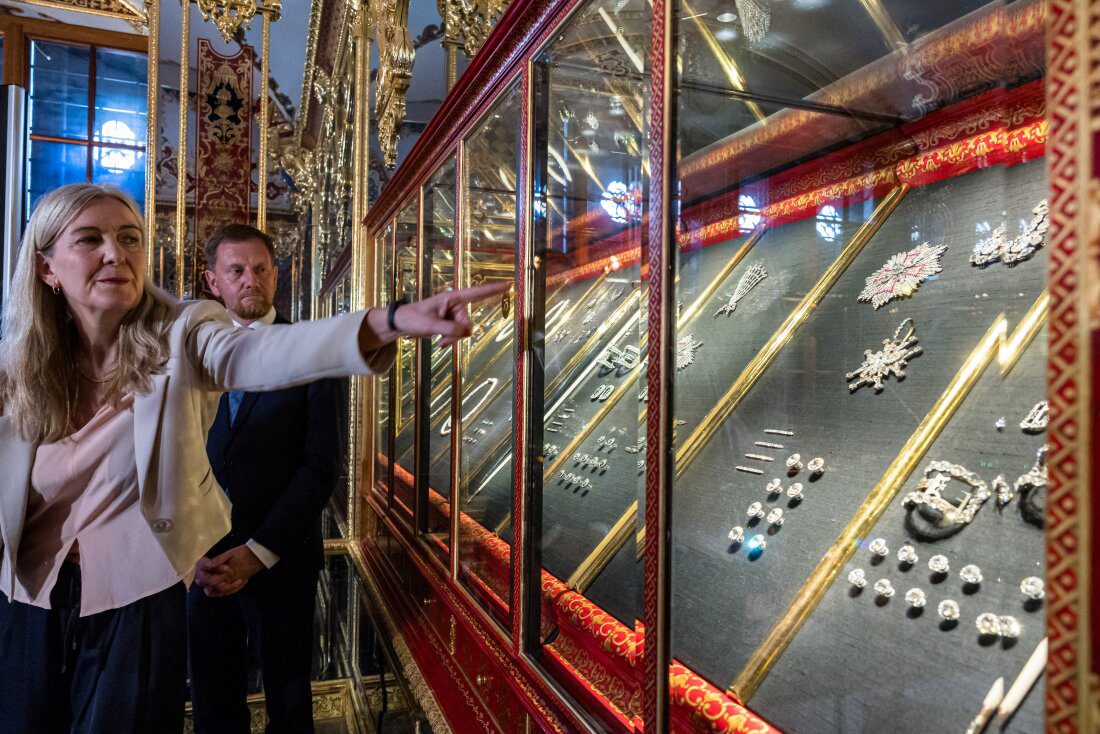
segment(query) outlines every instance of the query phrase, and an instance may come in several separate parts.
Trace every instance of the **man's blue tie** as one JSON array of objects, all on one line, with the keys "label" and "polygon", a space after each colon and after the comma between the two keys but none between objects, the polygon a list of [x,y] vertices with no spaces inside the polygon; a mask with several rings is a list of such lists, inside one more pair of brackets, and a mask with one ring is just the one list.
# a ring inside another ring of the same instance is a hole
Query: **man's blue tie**
[{"label": "man's blue tie", "polygon": [[233,425],[244,395],[243,391],[235,390],[228,393],[228,402],[230,417],[230,424]]}]

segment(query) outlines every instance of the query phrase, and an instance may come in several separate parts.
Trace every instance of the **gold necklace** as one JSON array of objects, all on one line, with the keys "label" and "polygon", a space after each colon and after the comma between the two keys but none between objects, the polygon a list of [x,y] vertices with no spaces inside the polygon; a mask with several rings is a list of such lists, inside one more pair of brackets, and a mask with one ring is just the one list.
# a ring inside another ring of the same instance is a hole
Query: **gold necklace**
[{"label": "gold necklace", "polygon": [[117,372],[118,366],[117,361],[105,374],[103,378],[96,378],[89,375],[82,370],[75,360],[74,360],[73,364],[78,373],[87,380],[95,384],[105,384],[111,381]]}]

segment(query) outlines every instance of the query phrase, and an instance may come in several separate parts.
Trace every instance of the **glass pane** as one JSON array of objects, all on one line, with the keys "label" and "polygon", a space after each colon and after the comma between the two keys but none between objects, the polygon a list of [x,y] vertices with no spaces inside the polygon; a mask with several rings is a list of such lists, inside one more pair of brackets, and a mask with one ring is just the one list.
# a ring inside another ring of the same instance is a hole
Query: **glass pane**
[{"label": "glass pane", "polygon": [[144,146],[146,140],[147,78],[147,58],[144,54],[104,49],[96,49],[96,72],[94,140],[115,144]]},{"label": "glass pane", "polygon": [[28,117],[29,130],[32,135],[43,135],[81,140],[87,140],[89,121],[88,113],[89,91],[90,51],[88,47],[38,41],[30,41],[30,101]]},{"label": "glass pane", "polygon": [[[513,500],[514,449],[513,410],[515,349],[514,344],[514,314],[497,304],[487,304],[473,312],[477,332],[471,343],[462,345],[460,360],[462,394],[460,460],[460,543],[459,560],[461,577],[476,599],[505,621],[510,604],[512,575],[508,543]],[[518,231],[516,219],[516,184],[522,99],[517,85],[503,93],[493,109],[475,127],[464,142],[464,228],[463,285],[514,280]]]},{"label": "glass pane", "polygon": [[[394,419],[396,436],[394,454],[396,460],[394,482],[394,497],[411,517],[413,509],[413,490],[415,478],[415,389],[417,342],[411,339],[401,339],[398,343],[395,390]],[[397,297],[412,301],[418,300],[419,265],[418,250],[418,201],[414,196],[406,203],[397,216],[395,231],[395,243],[396,287]]]},{"label": "glass pane", "polygon": [[[540,524],[542,584],[565,584],[617,619],[621,636],[630,640],[640,629],[643,580],[634,540],[644,495],[643,483],[646,342],[645,285],[640,265],[645,244],[646,150],[647,67],[651,10],[646,1],[587,2],[536,64],[536,152],[534,254],[543,264],[535,278],[536,360],[541,372],[531,407],[541,424],[542,455]],[[584,633],[563,622],[568,617],[556,609],[544,619],[542,658],[552,672],[562,665],[585,665],[576,655]],[[610,683],[602,680],[597,686],[630,720],[641,715],[638,677]],[[631,662],[614,655],[609,670],[629,671]]]},{"label": "glass pane", "polygon": [[[676,424],[672,481],[672,654],[674,659],[781,731],[965,731],[998,676],[1008,685],[1046,633],[1042,604],[1021,594],[1021,581],[1044,576],[1042,428],[1020,425],[1045,396],[1045,199],[1042,17],[1034,3],[910,3],[888,0],[779,3],[680,0],[677,48],[688,49],[676,77],[678,165],[676,187],[676,365],[670,371]],[[1040,684],[1025,700],[1004,731],[1041,731],[1043,698]]]},{"label": "glass pane", "polygon": [[115,148],[96,145],[92,149],[92,179],[94,183],[112,184],[120,188],[131,196],[140,207],[144,208],[145,166],[145,151],[126,148]]},{"label": "glass pane", "polygon": [[[452,484],[452,465],[453,347],[438,348],[436,339],[426,345],[426,361],[422,368],[430,377],[429,414],[427,425],[429,450],[427,531],[430,537],[429,545],[446,557],[449,547],[450,504]],[[454,287],[454,255],[456,212],[456,166],[453,156],[439,168],[424,187],[425,297],[437,294]]]},{"label": "glass pane", "polygon": [[28,218],[39,198],[44,194],[63,184],[87,181],[87,159],[88,147],[82,144],[68,144],[30,140],[28,144],[27,161],[27,214]]},{"label": "glass pane", "polygon": [[[391,419],[392,391],[395,380],[395,367],[373,379],[374,399],[374,422],[373,431],[374,453],[374,479],[376,488],[387,494],[393,486],[392,459],[393,455],[394,427]],[[383,234],[375,237],[375,303],[377,307],[386,307],[392,301],[393,277],[393,226],[388,226]]]}]

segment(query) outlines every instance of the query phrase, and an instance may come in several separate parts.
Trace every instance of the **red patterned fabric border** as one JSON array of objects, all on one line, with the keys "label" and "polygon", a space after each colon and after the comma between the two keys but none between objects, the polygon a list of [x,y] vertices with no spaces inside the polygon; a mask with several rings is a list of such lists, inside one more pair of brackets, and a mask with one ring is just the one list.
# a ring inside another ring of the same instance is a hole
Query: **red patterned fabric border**
[{"label": "red patterned fabric border", "polygon": [[252,147],[251,149],[253,56],[248,47],[229,57],[217,53],[207,39],[198,39],[198,61],[195,185],[195,221],[194,274],[201,289],[203,266],[203,244],[216,228],[227,223],[248,221],[251,185]]},{"label": "red patterned fabric border", "polygon": [[1089,581],[1082,555],[1090,550],[1090,519],[1086,511],[1096,491],[1088,482],[1087,447],[1081,444],[1095,425],[1089,425],[1089,406],[1081,405],[1090,394],[1087,385],[1095,379],[1089,372],[1089,357],[1082,339],[1086,331],[1083,285],[1095,290],[1096,284],[1088,275],[1094,261],[1081,255],[1087,239],[1094,235],[1083,226],[1088,220],[1082,139],[1088,135],[1081,122],[1088,117],[1087,101],[1093,99],[1082,73],[1086,58],[1082,28],[1091,9],[1088,3],[1072,0],[1050,0],[1047,91],[1050,129],[1048,172],[1050,195],[1048,236],[1050,307],[1048,322],[1048,396],[1050,408],[1046,531],[1047,630],[1049,643],[1045,697],[1045,730],[1051,734],[1084,734],[1100,723],[1088,720],[1095,700],[1089,684],[1091,671],[1085,639],[1097,633],[1089,625],[1090,604],[1096,609],[1095,600],[1089,599]]}]

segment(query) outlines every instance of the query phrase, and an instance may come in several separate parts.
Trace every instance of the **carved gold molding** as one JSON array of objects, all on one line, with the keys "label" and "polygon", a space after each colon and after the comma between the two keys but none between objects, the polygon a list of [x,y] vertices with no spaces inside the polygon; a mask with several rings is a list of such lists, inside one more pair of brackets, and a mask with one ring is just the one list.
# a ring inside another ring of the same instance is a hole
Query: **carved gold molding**
[{"label": "carved gold molding", "polygon": [[278,20],[281,14],[281,0],[265,0],[262,6],[255,0],[195,0],[204,21],[213,22],[226,42],[230,42],[241,28],[248,29],[253,18],[259,13],[264,13],[265,19]]},{"label": "carved gold molding", "polygon": [[480,50],[488,36],[508,6],[507,0],[437,0],[439,12],[444,21],[445,39],[454,42],[461,40],[465,53],[471,58]]},{"label": "carved gold molding", "polygon": [[55,8],[121,19],[130,22],[136,21],[142,23],[146,22],[146,15],[141,9],[138,3],[133,0],[21,0],[26,4]]},{"label": "carved gold molding", "polygon": [[396,164],[399,131],[406,114],[406,96],[410,83],[415,52],[407,27],[408,17],[408,0],[373,0],[370,4],[370,15],[375,28],[380,62],[377,76],[376,111],[378,138],[386,167],[393,168]]}]

